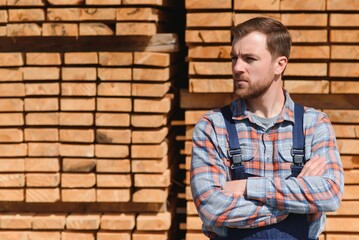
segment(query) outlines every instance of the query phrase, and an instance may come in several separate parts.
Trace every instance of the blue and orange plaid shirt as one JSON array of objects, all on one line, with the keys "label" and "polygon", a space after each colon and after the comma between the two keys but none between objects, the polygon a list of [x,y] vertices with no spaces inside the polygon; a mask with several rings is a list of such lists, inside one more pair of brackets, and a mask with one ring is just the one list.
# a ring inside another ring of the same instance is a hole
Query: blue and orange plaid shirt
[{"label": "blue and orange plaid shirt", "polygon": [[305,108],[304,119],[305,149],[305,159],[309,160],[316,155],[326,158],[327,165],[324,174],[320,176],[290,177],[293,158],[291,154],[292,144],[292,128],[295,123],[294,114],[294,103],[285,90],[286,101],[278,119],[274,126],[266,130],[258,124],[247,109],[245,101],[238,99],[233,101],[231,105],[242,152],[242,160],[247,173],[259,176],[247,178],[247,191],[245,197],[223,190],[224,183],[231,180],[230,163],[228,153],[228,135],[220,109],[215,109],[205,114],[196,125],[193,135],[193,143],[191,169],[191,187],[193,198],[199,214],[203,222],[203,233],[209,237],[226,236],[228,227],[235,228],[254,228],[273,224],[282,220],[290,213],[308,214],[309,228],[309,239],[316,239],[323,230],[325,223],[325,212],[334,211],[338,208],[343,194],[344,182],[343,168],[337,146],[334,130],[326,114],[311,108]]}]

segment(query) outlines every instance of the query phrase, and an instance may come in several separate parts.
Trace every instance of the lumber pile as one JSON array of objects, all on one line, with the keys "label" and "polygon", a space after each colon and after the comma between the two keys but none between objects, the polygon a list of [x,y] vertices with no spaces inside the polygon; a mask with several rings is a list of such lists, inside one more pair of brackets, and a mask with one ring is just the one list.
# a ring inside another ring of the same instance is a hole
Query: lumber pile
[{"label": "lumber pile", "polygon": [[181,89],[181,108],[185,110],[185,118],[183,122],[185,129],[185,135],[177,137],[178,142],[184,142],[184,147],[181,151],[186,163],[180,166],[186,171],[186,192],[180,196],[187,200],[186,216],[186,222],[181,225],[186,231],[186,239],[206,239],[201,232],[201,221],[198,216],[191,195],[189,185],[189,173],[191,157],[191,140],[194,125],[202,114],[210,109],[223,106],[231,101],[233,88],[231,77],[231,66],[229,54],[231,49],[231,37],[230,28],[248,19],[258,16],[265,16],[281,20],[288,28],[293,38],[293,46],[290,61],[284,75],[284,86],[291,94],[294,100],[302,104],[320,109],[327,113],[334,126],[338,140],[338,144],[345,170],[345,193],[343,203],[337,212],[328,214],[327,223],[324,234],[321,235],[321,239],[333,240],[338,239],[359,239],[357,210],[359,205],[358,193],[359,189],[358,154],[359,139],[358,131],[359,99],[358,64],[356,60],[358,56],[358,21],[359,3],[354,0],[322,0],[313,2],[308,0],[267,0],[233,0],[233,6],[231,0],[209,1],[186,0],[187,19],[185,40],[188,47],[189,76],[188,83],[188,89]]},{"label": "lumber pile", "polygon": [[16,239],[20,240],[35,239],[43,240],[56,239],[68,240],[73,239],[83,240],[92,239],[104,240],[111,239],[146,239],[146,237],[152,237],[152,239],[166,239],[163,233],[157,232],[152,234],[139,232],[131,233],[131,231],[136,225],[138,229],[150,230],[157,229],[168,229],[169,225],[167,213],[158,214],[153,216],[143,214],[136,217],[134,214],[78,214],[74,213],[69,215],[61,214],[53,214],[49,215],[39,214],[4,214],[0,217],[2,223],[0,234],[0,239]]},{"label": "lumber pile", "polygon": [[179,45],[175,30],[165,27],[174,24],[180,5],[173,9],[173,1],[157,0],[47,0],[0,0],[0,124],[0,189],[1,215],[0,239],[53,240],[86,240],[90,239],[107,240],[111,239],[136,240],[148,239],[163,240],[175,235],[174,216],[176,200],[173,196],[172,179],[176,173],[176,148],[174,129],[169,123],[178,104],[178,94],[175,87],[181,67]]},{"label": "lumber pile", "polygon": [[[74,239],[68,231],[94,231],[85,235],[106,239],[106,235],[119,235],[129,236],[123,239],[141,239],[142,234],[160,239],[166,239],[171,223],[171,211],[166,204],[169,194],[175,159],[173,154],[175,150],[172,129],[168,124],[174,104],[175,94],[170,89],[176,78],[175,53],[145,52],[78,52],[26,53],[15,52],[11,53],[0,53],[1,76],[0,93],[1,116],[0,141],[0,154],[2,163],[0,168],[0,201],[19,203],[17,207],[21,209],[28,204],[65,204],[78,203],[121,204],[132,212],[126,214],[108,215],[111,211],[93,215],[73,216],[73,212],[68,212],[55,222],[62,220],[57,232],[51,233],[64,239]],[[37,230],[47,230],[48,226],[32,227],[37,215],[20,215],[8,216],[13,226],[3,225],[0,231],[12,229],[23,229],[31,232],[22,234],[37,234]],[[20,227],[13,223],[12,218],[25,224],[24,228]],[[108,217],[110,229],[101,227]],[[125,230],[126,233],[107,233],[109,231]],[[51,222],[53,216],[49,215],[43,222]],[[123,227],[122,221],[130,223]],[[146,234],[142,231],[155,231]],[[93,239],[84,237],[76,239]],[[48,214],[52,213],[48,207]],[[106,230],[105,234],[99,231]]]},{"label": "lumber pile", "polygon": [[159,0],[144,0],[140,1],[134,0],[48,0],[44,1],[40,0],[4,0],[0,2],[0,6],[5,6],[5,10],[0,10],[0,36],[14,37],[23,36],[65,36],[69,37],[90,36],[111,36],[140,35],[151,36],[158,33],[171,32],[170,26],[175,18],[170,18],[173,13],[173,1]]}]

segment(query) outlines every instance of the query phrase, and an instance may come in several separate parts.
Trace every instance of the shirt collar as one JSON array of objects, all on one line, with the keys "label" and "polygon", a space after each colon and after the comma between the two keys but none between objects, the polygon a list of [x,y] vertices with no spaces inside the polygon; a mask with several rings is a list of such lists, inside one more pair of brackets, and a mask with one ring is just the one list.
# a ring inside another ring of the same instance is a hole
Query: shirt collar
[{"label": "shirt collar", "polygon": [[[248,110],[246,105],[246,101],[243,99],[235,99],[231,104],[231,106],[233,114],[233,119],[236,120],[242,120],[248,118],[250,121],[254,122],[249,111]],[[285,103],[283,108],[280,114],[280,116],[277,122],[288,121],[295,123],[294,122],[294,102],[287,91],[283,89],[285,96]]]}]

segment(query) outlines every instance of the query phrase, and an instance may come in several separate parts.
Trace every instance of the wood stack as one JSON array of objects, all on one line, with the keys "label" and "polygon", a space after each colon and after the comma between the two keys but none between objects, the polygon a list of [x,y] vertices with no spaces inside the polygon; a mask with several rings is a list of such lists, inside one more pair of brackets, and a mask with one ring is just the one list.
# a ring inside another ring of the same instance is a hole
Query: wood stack
[{"label": "wood stack", "polygon": [[174,20],[170,16],[173,12],[173,2],[162,0],[144,0],[140,1],[134,0],[48,0],[1,0],[0,6],[6,6],[6,9],[0,11],[0,36],[16,37],[19,36],[70,36],[74,37],[83,36],[103,36],[144,35],[151,36],[159,33],[169,32],[171,23]]},{"label": "wood stack", "polygon": [[[136,226],[137,231],[131,235],[141,234],[141,230],[162,231],[153,233],[160,239],[165,239],[171,223],[171,209],[166,209],[171,179],[171,165],[172,155],[169,149],[175,143],[170,134],[171,128],[167,125],[175,96],[169,90],[176,77],[168,69],[174,67],[171,57],[175,53],[139,52],[67,52],[63,54],[62,53],[0,53],[2,68],[0,91],[1,97],[1,127],[0,132],[1,178],[0,201],[28,203],[122,203],[132,210],[131,217],[136,223],[126,230],[130,231]],[[98,229],[99,220],[103,218],[102,214],[89,219],[96,222],[94,230]],[[127,220],[129,216],[117,215],[112,217],[114,221]],[[66,230],[73,229],[68,227],[69,215],[66,219]],[[26,221],[32,221],[36,216],[26,217]],[[153,215],[141,214],[144,210]],[[26,203],[17,206],[26,208]],[[78,226],[77,230],[88,230]],[[103,212],[105,216],[113,211]]]},{"label": "wood stack", "polygon": [[66,215],[67,214],[17,214],[2,214],[0,217],[2,223],[0,234],[1,239],[34,240],[69,240],[76,239],[81,240],[96,239],[100,240],[119,239],[123,240],[134,239],[140,240],[145,239],[166,239],[161,232],[141,232],[137,231],[132,234],[132,229],[136,228],[139,229],[151,230],[168,229],[170,224],[168,214],[164,213],[160,213],[156,215],[149,215],[141,214],[136,217],[135,214],[80,214],[74,213]]},{"label": "wood stack", "polygon": [[128,240],[163,239],[173,236],[173,227],[175,199],[171,198],[171,179],[176,172],[176,147],[173,128],[169,124],[178,101],[178,95],[175,89],[180,65],[179,42],[175,34],[169,33],[163,26],[174,24],[168,14],[177,14],[170,1],[148,0],[139,1],[129,0],[34,0],[28,1],[0,0],[0,41],[2,46],[0,56],[0,181],[0,191],[1,211],[0,239],[53,240],[124,239]]},{"label": "wood stack", "polygon": [[356,60],[358,57],[357,34],[359,27],[356,20],[359,10],[359,4],[354,0],[322,0],[313,2],[309,0],[257,0],[234,0],[231,6],[232,1],[210,1],[186,0],[187,17],[186,32],[186,43],[189,49],[188,53],[189,69],[189,85],[188,90],[181,90],[181,108],[185,110],[185,117],[186,135],[177,139],[185,142],[185,146],[181,153],[186,156],[185,168],[187,173],[185,181],[187,185],[185,196],[187,201],[187,213],[186,224],[181,225],[187,230],[186,239],[206,239],[201,232],[201,221],[198,216],[191,195],[189,185],[189,174],[191,154],[191,139],[194,125],[202,114],[210,109],[228,104],[233,98],[233,84],[231,78],[231,67],[229,55],[231,44],[230,28],[248,19],[258,16],[267,16],[281,21],[287,26],[292,36],[293,44],[290,62],[285,72],[284,86],[291,94],[294,100],[302,104],[320,109],[327,113],[334,126],[338,140],[338,144],[345,170],[345,194],[341,207],[337,212],[328,214],[327,223],[324,234],[321,235],[321,239],[333,240],[340,239],[359,239],[359,234],[357,226],[359,222],[359,199],[356,194],[359,190],[358,158],[359,101],[358,64]]}]

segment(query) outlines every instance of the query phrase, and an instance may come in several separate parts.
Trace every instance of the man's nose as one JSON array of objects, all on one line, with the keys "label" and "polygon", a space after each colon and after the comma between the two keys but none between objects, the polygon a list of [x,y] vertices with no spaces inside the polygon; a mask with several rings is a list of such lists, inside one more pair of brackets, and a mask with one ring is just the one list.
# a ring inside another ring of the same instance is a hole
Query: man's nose
[{"label": "man's nose", "polygon": [[233,67],[233,72],[238,73],[244,72],[244,63],[242,59],[240,58],[236,58],[238,59],[234,59],[232,63]]}]

